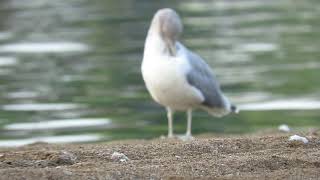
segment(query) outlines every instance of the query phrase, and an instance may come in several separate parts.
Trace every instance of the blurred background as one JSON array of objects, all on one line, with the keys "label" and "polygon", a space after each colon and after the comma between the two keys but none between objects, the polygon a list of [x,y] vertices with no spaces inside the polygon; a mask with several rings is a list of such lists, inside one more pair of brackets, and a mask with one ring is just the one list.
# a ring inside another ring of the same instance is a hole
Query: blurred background
[{"label": "blurred background", "polygon": [[[211,117],[205,112],[198,111],[194,113],[193,134],[208,133],[222,134],[255,132],[263,129],[276,128],[281,124],[287,124],[294,128],[320,127],[320,87],[319,83],[320,71],[320,25],[320,2],[316,0],[301,1],[297,0],[207,0],[203,1],[191,0],[169,0],[165,1],[135,0],[120,1],[116,0],[31,0],[27,1],[15,0],[0,0],[0,146],[14,146],[43,141],[51,143],[91,142],[133,138],[154,138],[167,134],[167,121],[164,108],[153,102],[144,86],[140,71],[144,42],[151,19],[156,10],[166,7],[174,8],[181,15],[184,25],[183,44],[200,54],[213,68],[223,90],[243,111],[237,115],[230,115],[220,119]],[[184,113],[177,113],[174,124],[175,132],[181,134],[185,132],[186,119]]]}]

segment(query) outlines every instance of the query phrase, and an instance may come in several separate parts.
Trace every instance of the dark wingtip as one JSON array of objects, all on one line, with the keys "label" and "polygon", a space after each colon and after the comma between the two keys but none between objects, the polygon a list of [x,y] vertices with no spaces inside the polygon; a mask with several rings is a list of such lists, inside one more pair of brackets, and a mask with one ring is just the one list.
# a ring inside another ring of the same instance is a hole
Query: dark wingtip
[{"label": "dark wingtip", "polygon": [[231,111],[234,113],[239,113],[239,109],[234,105],[231,105]]}]

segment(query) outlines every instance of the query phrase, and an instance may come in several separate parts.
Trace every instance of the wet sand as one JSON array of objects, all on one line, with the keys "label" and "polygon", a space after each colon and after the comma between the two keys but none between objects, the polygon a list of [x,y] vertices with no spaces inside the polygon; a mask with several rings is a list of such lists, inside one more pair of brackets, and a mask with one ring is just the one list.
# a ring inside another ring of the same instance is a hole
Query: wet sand
[{"label": "wet sand", "polygon": [[[287,141],[291,134],[269,133],[250,135],[226,136],[219,137],[212,135],[204,135],[196,136],[196,139],[190,142],[185,142],[175,139],[131,140],[92,144],[51,145],[43,143],[39,143],[17,148],[0,148],[0,179],[58,179],[155,179],[209,179],[213,178],[220,179],[320,179],[320,137],[317,133],[309,134],[304,134],[309,140],[308,144]],[[130,159],[126,161],[111,157],[114,152],[119,152],[124,154]]]}]

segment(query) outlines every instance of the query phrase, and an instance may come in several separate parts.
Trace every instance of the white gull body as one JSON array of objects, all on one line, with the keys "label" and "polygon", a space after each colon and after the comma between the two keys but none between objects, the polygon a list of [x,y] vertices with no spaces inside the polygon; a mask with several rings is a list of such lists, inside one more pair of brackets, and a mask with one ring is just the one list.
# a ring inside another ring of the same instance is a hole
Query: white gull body
[{"label": "white gull body", "polygon": [[199,108],[206,110],[212,115],[220,117],[233,111],[237,111],[236,109],[223,94],[218,83],[215,78],[209,66],[197,55],[189,50],[178,41],[179,36],[182,32],[182,25],[178,15],[173,9],[160,9],[154,16],[146,39],[143,60],[141,68],[144,81],[149,92],[154,100],[167,108],[169,129],[168,136],[173,138],[172,117],[175,110],[187,111],[188,121],[186,136],[187,140],[191,138],[191,129],[192,109]]}]

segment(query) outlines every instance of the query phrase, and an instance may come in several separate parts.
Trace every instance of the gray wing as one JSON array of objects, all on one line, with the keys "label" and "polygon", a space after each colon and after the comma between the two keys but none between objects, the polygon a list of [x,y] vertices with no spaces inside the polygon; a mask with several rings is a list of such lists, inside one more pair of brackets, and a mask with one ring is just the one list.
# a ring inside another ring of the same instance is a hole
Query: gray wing
[{"label": "gray wing", "polygon": [[220,87],[220,86],[215,77],[209,65],[200,57],[196,54],[186,49],[188,53],[188,60],[192,68],[190,72],[188,72],[187,76],[187,80],[189,84],[200,90],[203,95],[205,99],[203,103],[202,104],[206,106],[220,108],[224,108],[225,106],[222,93]]}]

